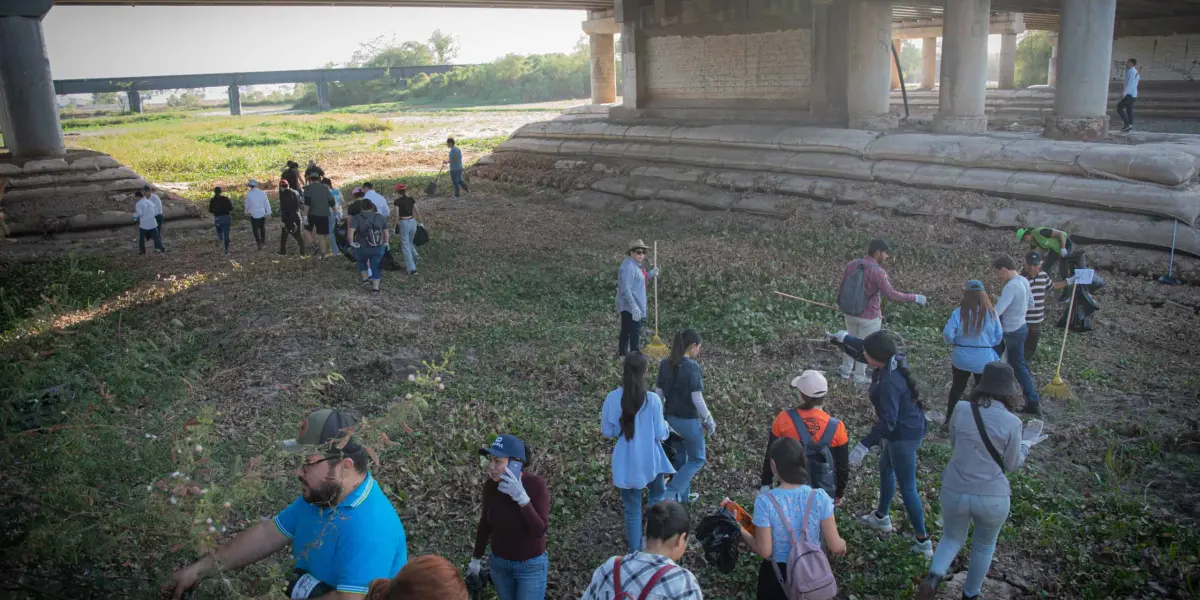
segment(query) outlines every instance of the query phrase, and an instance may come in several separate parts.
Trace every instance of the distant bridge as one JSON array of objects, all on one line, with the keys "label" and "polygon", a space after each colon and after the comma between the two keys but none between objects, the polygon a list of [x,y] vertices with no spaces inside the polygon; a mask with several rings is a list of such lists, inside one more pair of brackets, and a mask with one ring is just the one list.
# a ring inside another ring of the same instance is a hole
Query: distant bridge
[{"label": "distant bridge", "polygon": [[425,66],[314,69],[301,70],[179,75],[55,80],[52,84],[57,95],[90,93],[127,92],[129,99],[129,106],[133,112],[142,112],[140,91],[216,87],[228,86],[231,115],[241,115],[239,86],[296,83],[316,83],[318,107],[323,110],[330,108],[328,82],[362,81],[388,78],[399,79],[408,79],[422,73],[429,75],[447,72],[466,65],[431,65]]}]

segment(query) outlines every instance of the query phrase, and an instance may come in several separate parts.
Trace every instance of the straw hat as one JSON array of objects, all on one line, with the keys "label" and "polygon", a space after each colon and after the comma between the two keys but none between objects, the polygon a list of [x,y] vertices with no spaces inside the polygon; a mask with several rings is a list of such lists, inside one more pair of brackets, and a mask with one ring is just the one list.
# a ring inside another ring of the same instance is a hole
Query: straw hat
[{"label": "straw hat", "polygon": [[640,239],[635,239],[629,246],[627,252],[631,252],[637,249],[647,250],[650,248]]}]

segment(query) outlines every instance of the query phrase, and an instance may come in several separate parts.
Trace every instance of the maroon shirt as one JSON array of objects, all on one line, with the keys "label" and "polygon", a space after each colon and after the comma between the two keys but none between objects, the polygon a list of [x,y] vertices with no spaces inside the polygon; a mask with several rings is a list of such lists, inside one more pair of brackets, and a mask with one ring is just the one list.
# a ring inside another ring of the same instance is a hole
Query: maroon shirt
[{"label": "maroon shirt", "polygon": [[546,551],[546,534],[548,526],[549,494],[544,479],[536,474],[521,473],[522,483],[530,499],[529,503],[521,507],[509,496],[498,490],[498,483],[489,478],[483,486],[482,512],[477,529],[477,534],[473,557],[482,557],[490,541],[492,553],[501,558],[512,561],[523,561],[538,557]]},{"label": "maroon shirt", "polygon": [[858,262],[862,261],[864,268],[864,285],[868,304],[861,315],[851,315],[866,319],[875,319],[881,317],[881,294],[894,302],[914,302],[916,299],[915,295],[898,292],[892,286],[886,273],[873,257],[866,257],[850,261],[845,267],[842,280],[842,285],[857,269]]}]

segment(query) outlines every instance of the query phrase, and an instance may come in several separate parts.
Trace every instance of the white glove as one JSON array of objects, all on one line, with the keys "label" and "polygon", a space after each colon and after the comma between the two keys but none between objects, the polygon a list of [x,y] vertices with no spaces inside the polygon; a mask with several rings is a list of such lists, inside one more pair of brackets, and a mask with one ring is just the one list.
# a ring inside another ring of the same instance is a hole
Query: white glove
[{"label": "white glove", "polygon": [[477,558],[473,558],[469,563],[468,567],[467,572],[469,576],[477,576],[481,569],[481,561]]},{"label": "white glove", "polygon": [[715,435],[717,425],[713,416],[709,412],[703,419],[703,427],[709,436]]},{"label": "white glove", "polygon": [[1067,285],[1074,285],[1079,277],[1076,275],[1072,275],[1064,280]]},{"label": "white glove", "polygon": [[1064,248],[1060,249],[1060,255],[1063,259],[1068,257],[1068,250]]},{"label": "white glove", "polygon": [[827,334],[830,338],[834,339],[840,343],[844,343],[845,337],[850,334],[845,330],[841,330],[831,334]]},{"label": "white glove", "polygon": [[641,322],[644,318],[644,314],[640,310],[635,307],[631,309],[631,317],[634,322]]},{"label": "white glove", "polygon": [[526,505],[531,501],[521,482],[506,470],[498,487],[499,491],[510,496],[516,502],[521,506]]},{"label": "white glove", "polygon": [[849,458],[849,462],[851,466],[858,467],[861,465],[866,456],[869,452],[869,448],[860,443],[851,451]]},{"label": "white glove", "polygon": [[1048,439],[1049,435],[1043,434],[1044,425],[1043,421],[1034,419],[1028,422],[1023,429],[1022,434],[1022,444],[1030,447]]},{"label": "white glove", "polygon": [[648,277],[650,278],[654,278],[658,277],[659,273],[660,272],[658,267],[653,267],[648,273]]},{"label": "white glove", "polygon": [[919,294],[915,294],[915,303],[921,306],[927,305],[927,300],[926,296]]}]

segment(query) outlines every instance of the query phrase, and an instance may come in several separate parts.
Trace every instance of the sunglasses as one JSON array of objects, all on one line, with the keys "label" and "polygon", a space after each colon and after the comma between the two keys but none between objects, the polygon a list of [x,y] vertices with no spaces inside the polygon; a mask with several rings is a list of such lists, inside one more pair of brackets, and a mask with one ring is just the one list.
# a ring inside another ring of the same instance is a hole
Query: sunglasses
[{"label": "sunglasses", "polygon": [[632,254],[642,255],[646,255],[646,251],[642,249],[635,249],[637,250],[633,250]]}]

